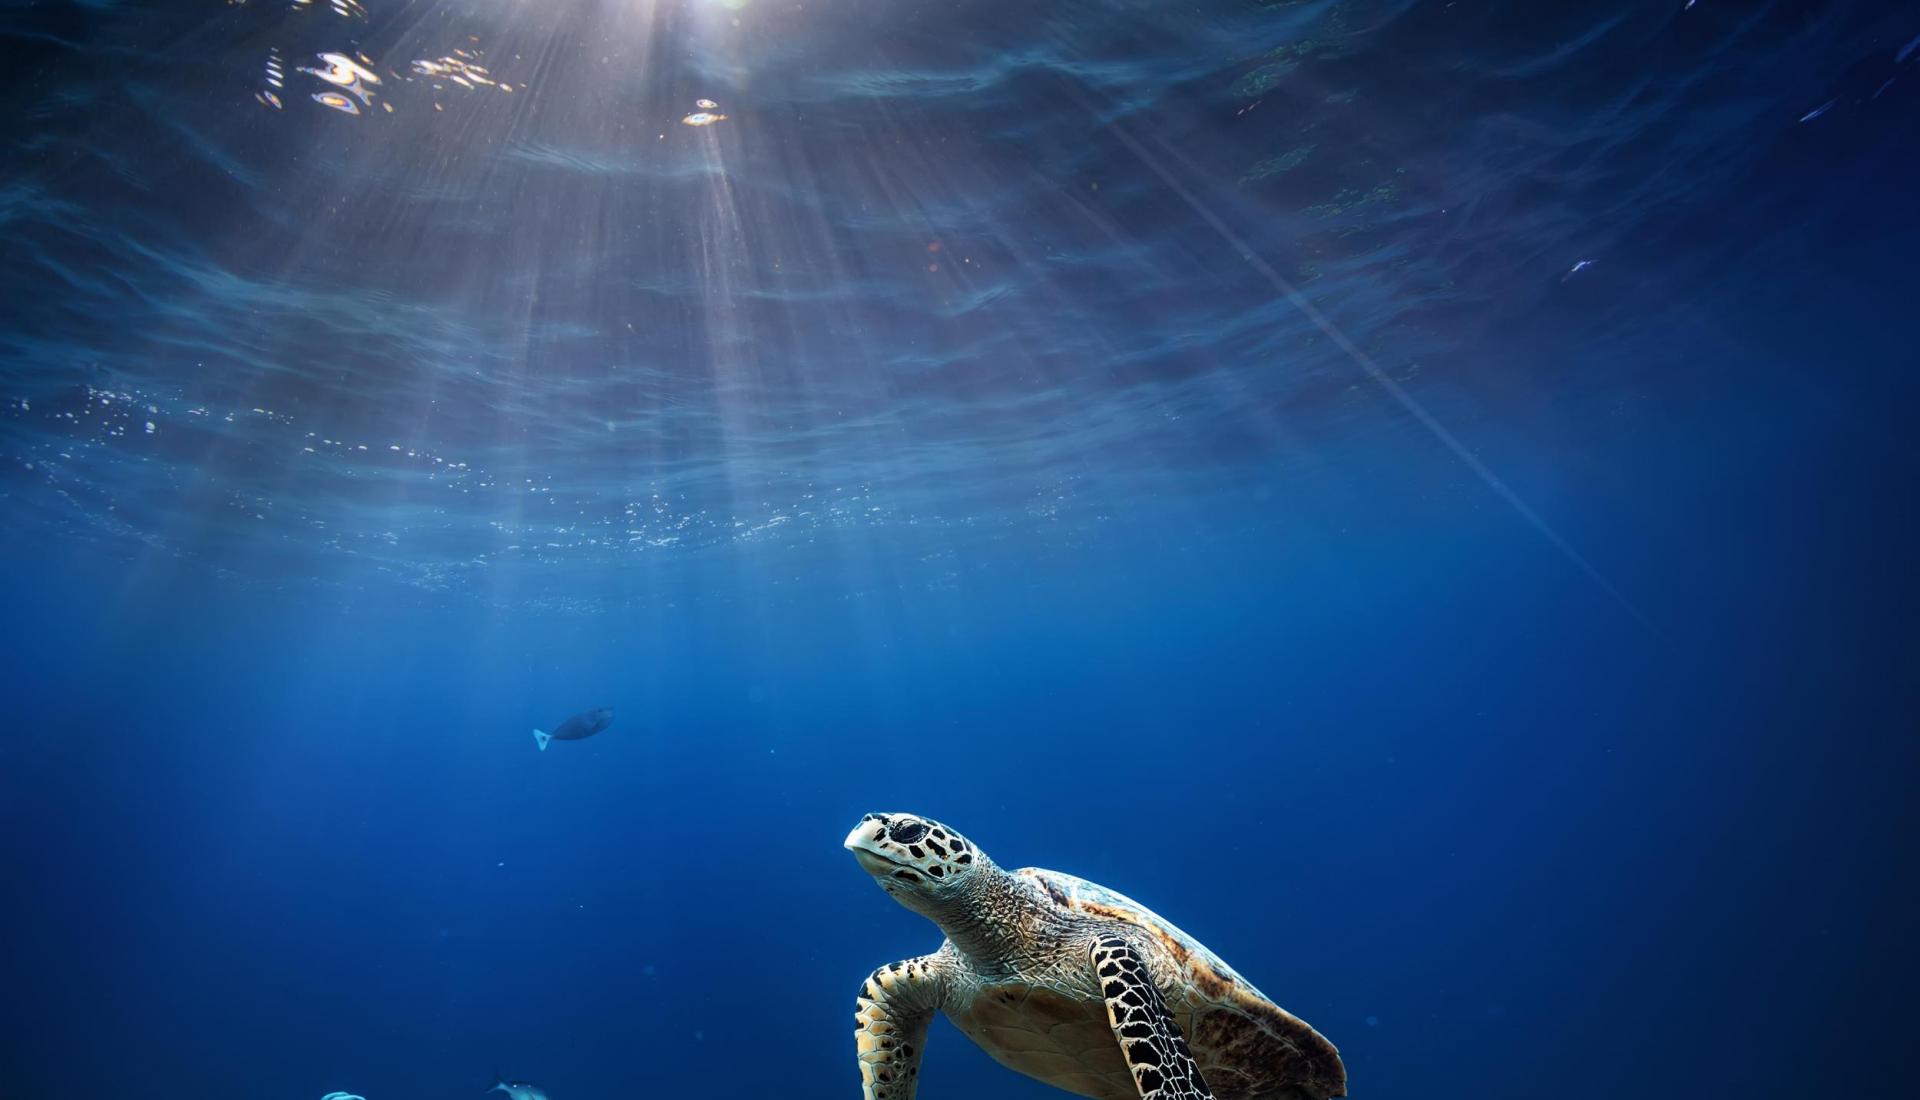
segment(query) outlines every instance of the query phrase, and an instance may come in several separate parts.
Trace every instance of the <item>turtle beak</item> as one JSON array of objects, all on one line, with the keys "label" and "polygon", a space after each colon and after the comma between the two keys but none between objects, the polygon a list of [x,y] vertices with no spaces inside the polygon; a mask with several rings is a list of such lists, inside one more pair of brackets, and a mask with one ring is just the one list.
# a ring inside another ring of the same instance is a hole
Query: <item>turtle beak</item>
[{"label": "turtle beak", "polygon": [[879,815],[869,814],[856,825],[843,842],[843,847],[853,853],[864,869],[872,873],[883,873],[897,864],[880,853],[876,846],[885,836],[886,827],[884,820]]}]

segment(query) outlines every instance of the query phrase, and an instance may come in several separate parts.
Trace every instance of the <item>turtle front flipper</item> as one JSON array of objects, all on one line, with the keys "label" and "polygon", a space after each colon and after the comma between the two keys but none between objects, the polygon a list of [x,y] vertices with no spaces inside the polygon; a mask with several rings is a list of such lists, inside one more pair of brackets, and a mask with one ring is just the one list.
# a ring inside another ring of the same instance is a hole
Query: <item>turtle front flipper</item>
[{"label": "turtle front flipper", "polygon": [[1213,1100],[1213,1095],[1193,1058],[1187,1042],[1138,952],[1126,940],[1116,936],[1103,936],[1092,943],[1089,954],[1104,999],[1108,1020],[1142,1100]]},{"label": "turtle front flipper", "polygon": [[940,1007],[946,990],[946,975],[941,956],[930,955],[891,964],[874,971],[864,983],[856,1003],[856,1043],[865,1100],[913,1100],[926,1035],[933,1013]]}]

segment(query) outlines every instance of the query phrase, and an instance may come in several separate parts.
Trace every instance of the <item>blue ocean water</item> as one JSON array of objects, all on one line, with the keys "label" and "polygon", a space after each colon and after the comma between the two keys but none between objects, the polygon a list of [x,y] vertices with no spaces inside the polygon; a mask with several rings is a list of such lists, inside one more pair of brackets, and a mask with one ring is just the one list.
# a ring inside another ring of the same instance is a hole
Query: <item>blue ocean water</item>
[{"label": "blue ocean water", "polygon": [[[512,1077],[566,1100],[635,1096],[857,1097],[852,998],[872,967],[932,949],[940,933],[878,892],[839,841],[870,810],[938,816],[1007,866],[1051,866],[1122,890],[1171,918],[1340,1047],[1357,1097],[1896,1096],[1910,1088],[1920,648],[1914,637],[1920,7],[1889,3],[1303,0],[1029,4],[903,0],[255,0],[224,4],[5,1],[0,239],[0,878],[9,888],[0,1079],[19,1096],[452,1100]],[[936,1022],[919,1095],[1048,1097]],[[529,732],[596,705],[617,710],[609,731],[539,752]]]}]

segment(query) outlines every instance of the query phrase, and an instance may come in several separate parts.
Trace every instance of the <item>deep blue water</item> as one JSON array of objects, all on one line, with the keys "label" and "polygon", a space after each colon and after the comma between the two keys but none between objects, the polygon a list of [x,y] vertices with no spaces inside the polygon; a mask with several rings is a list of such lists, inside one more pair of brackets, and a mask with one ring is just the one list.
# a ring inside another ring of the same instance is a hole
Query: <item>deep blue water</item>
[{"label": "deep blue water", "polygon": [[[852,997],[873,966],[932,949],[939,933],[877,891],[839,844],[865,811],[915,810],[955,825],[1005,866],[1051,866],[1124,890],[1175,921],[1342,1048],[1356,1097],[1897,1096],[1911,1089],[1920,681],[1915,619],[1920,6],[1889,3],[1060,2],[509,0],[90,4],[4,2],[0,187],[0,875],[8,896],[0,1091],[23,1096],[436,1100],[479,1096],[497,1072],[571,1100],[632,1096],[855,1097]],[[1045,1097],[936,1023],[920,1096]],[[538,752],[528,732],[598,704],[618,710],[608,733]],[[341,91],[308,71],[350,54],[380,81]]]}]

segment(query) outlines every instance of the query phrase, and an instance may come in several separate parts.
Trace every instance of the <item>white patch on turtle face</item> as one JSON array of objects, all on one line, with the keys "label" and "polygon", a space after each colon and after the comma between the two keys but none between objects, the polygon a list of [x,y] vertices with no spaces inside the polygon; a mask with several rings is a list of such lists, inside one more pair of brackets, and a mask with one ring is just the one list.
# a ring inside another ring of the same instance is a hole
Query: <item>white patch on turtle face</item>
[{"label": "white patch on turtle face", "polygon": [[844,845],[887,892],[916,910],[915,900],[935,900],[949,894],[975,870],[978,851],[958,833],[933,820],[909,814],[867,814],[847,837]]}]

